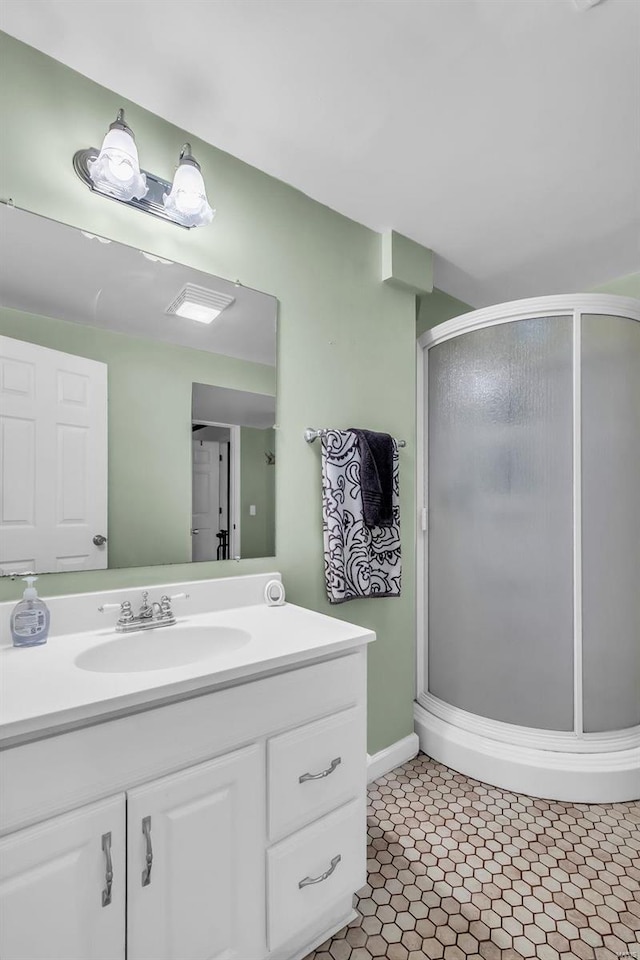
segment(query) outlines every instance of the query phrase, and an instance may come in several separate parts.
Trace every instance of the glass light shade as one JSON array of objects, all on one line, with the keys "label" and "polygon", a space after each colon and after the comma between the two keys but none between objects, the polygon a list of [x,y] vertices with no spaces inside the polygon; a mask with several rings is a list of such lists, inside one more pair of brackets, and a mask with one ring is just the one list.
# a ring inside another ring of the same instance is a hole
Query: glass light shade
[{"label": "glass light shade", "polygon": [[163,197],[165,208],[173,218],[185,226],[196,226],[205,225],[211,222],[215,212],[208,203],[203,177],[198,166],[190,159],[182,160],[176,171],[170,192]]},{"label": "glass light shade", "polygon": [[88,161],[89,175],[100,191],[124,201],[144,197],[148,191],[145,175],[140,172],[137,149],[134,138],[128,129],[112,125],[105,137],[98,158]]}]

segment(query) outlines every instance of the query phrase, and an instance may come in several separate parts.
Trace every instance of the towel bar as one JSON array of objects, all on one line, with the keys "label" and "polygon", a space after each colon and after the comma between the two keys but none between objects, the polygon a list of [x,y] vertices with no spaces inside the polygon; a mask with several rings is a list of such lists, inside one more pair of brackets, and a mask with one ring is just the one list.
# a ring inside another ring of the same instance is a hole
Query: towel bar
[{"label": "towel bar", "polygon": [[[308,427],[304,432],[304,438],[307,443],[311,443],[325,435],[328,432],[326,428],[316,429]],[[406,440],[396,440],[398,447],[406,447]]]}]

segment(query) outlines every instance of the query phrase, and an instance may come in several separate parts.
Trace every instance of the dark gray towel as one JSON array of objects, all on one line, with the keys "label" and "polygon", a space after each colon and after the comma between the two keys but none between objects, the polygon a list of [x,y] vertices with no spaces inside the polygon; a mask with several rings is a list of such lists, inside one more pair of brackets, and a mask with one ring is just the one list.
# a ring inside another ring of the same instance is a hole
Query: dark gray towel
[{"label": "dark gray towel", "polygon": [[393,438],[388,434],[353,428],[348,429],[357,436],[361,459],[361,484],[364,518],[367,527],[390,527],[393,523],[392,499],[393,495],[393,465],[394,449]]}]

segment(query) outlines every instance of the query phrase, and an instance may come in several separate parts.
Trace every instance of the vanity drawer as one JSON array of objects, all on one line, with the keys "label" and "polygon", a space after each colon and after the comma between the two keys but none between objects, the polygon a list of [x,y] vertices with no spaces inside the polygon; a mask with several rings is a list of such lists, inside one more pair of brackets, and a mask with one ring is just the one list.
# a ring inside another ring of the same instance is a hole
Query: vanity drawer
[{"label": "vanity drawer", "polygon": [[365,809],[361,800],[355,800],[272,847],[267,852],[268,904],[268,937],[270,950],[275,950],[316,925],[320,917],[341,901],[350,899],[353,893],[363,885],[366,879],[366,820]]},{"label": "vanity drawer", "polygon": [[364,710],[354,707],[268,740],[269,809],[269,836],[272,841],[280,839],[362,793],[366,788],[366,749],[364,727]]}]

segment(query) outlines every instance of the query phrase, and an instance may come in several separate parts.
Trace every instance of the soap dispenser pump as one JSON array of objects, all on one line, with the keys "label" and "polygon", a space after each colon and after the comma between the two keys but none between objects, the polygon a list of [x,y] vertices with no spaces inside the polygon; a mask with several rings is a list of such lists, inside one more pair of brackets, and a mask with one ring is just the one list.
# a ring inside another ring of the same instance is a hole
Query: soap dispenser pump
[{"label": "soap dispenser pump", "polygon": [[33,585],[38,578],[33,575],[22,578],[27,584],[23,594],[23,599],[17,604],[12,613],[10,623],[13,645],[17,647],[43,645],[47,640],[50,623],[50,612],[44,601],[39,598]]}]

